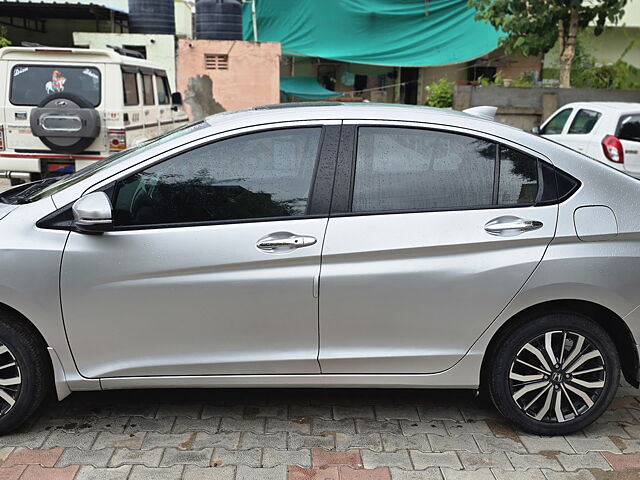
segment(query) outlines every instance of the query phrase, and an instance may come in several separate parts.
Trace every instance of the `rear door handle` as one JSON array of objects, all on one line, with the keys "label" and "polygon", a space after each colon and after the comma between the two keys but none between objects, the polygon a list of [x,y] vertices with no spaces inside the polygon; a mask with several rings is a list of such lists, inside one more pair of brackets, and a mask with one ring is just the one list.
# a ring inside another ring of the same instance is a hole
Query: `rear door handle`
[{"label": "rear door handle", "polygon": [[484,228],[487,233],[498,236],[514,236],[522,233],[539,229],[543,226],[542,222],[535,220],[529,220],[511,216],[502,216],[494,219],[485,224]]},{"label": "rear door handle", "polygon": [[258,249],[267,252],[275,252],[284,253],[299,248],[314,245],[317,241],[316,237],[309,236],[297,235],[287,232],[276,232],[260,239],[256,245]]}]

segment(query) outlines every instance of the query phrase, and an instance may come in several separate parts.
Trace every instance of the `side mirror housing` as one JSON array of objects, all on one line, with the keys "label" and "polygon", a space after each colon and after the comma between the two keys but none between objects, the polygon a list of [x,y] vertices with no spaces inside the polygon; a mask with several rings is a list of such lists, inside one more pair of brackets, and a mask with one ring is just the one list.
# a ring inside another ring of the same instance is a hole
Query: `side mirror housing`
[{"label": "side mirror housing", "polygon": [[181,105],[183,104],[181,92],[173,92],[171,95],[171,101],[173,105]]},{"label": "side mirror housing", "polygon": [[531,128],[531,133],[535,135],[540,135],[540,128],[539,126],[535,126]]},{"label": "side mirror housing", "polygon": [[74,225],[80,233],[99,234],[111,230],[113,226],[112,219],[112,207],[108,196],[103,192],[93,192],[77,200],[72,206]]}]

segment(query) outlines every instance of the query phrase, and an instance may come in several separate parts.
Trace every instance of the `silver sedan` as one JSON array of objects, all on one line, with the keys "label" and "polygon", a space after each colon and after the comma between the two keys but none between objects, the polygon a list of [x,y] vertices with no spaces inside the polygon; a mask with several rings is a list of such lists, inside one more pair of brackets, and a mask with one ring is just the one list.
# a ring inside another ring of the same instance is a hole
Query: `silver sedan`
[{"label": "silver sedan", "polygon": [[286,108],[268,107],[217,115],[104,160],[74,174],[19,186],[0,195],[0,432],[12,431],[33,414],[52,387],[60,400],[73,391],[126,388],[276,386],[455,388],[480,389],[509,420],[537,434],[562,434],[581,429],[601,415],[614,396],[621,372],[630,384],[638,386],[638,343],[640,336],[640,182],[616,170],[552,142],[472,114],[403,106],[310,104]]}]

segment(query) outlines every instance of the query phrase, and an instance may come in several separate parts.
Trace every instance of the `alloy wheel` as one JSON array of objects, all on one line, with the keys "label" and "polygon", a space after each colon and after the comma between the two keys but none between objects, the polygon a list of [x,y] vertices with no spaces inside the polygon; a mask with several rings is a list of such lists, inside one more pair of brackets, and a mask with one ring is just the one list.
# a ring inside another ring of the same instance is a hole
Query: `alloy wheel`
[{"label": "alloy wheel", "polygon": [[607,379],[603,355],[585,336],[568,330],[553,330],[537,336],[526,343],[518,352],[513,360],[509,373],[510,390],[513,400],[524,413],[535,420],[547,423],[561,423],[576,419],[591,409],[600,395]]},{"label": "alloy wheel", "polygon": [[20,393],[22,379],[19,366],[13,354],[6,345],[0,343],[0,416],[4,415],[10,411],[15,404]]}]

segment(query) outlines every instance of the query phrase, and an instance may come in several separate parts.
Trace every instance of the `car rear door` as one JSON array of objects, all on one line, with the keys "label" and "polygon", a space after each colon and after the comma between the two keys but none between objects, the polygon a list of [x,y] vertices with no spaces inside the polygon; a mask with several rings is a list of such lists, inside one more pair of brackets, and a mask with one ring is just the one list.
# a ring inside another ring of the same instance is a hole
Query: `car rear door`
[{"label": "car rear door", "polygon": [[593,134],[599,121],[603,113],[594,109],[579,108],[568,123],[568,127],[561,143],[573,149],[582,153],[588,154],[590,144],[594,143]]},{"label": "car rear door", "polygon": [[622,144],[624,152],[625,171],[630,174],[635,176],[640,177],[640,112],[632,114],[626,114],[621,117],[618,127],[616,136]]},{"label": "car rear door", "polygon": [[339,122],[326,121],[291,124],[238,132],[232,136],[189,148],[122,178],[106,188],[111,193],[114,212],[114,231],[94,236],[71,231],[63,256],[60,278],[62,306],[70,346],[79,371],[88,378],[141,376],[241,374],[318,373],[318,281],[321,251],[327,222],[336,157]]},{"label": "car rear door", "polygon": [[342,132],[332,210],[325,239],[320,287],[320,363],[323,373],[430,373],[444,370],[455,364],[516,294],[542,258],[547,246],[554,236],[558,207],[546,203],[550,188],[555,192],[555,177],[551,166],[537,160],[530,152],[471,135],[461,130],[379,122],[344,124]]}]

